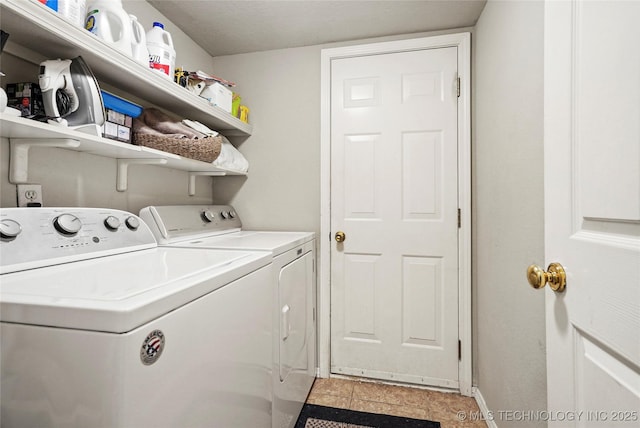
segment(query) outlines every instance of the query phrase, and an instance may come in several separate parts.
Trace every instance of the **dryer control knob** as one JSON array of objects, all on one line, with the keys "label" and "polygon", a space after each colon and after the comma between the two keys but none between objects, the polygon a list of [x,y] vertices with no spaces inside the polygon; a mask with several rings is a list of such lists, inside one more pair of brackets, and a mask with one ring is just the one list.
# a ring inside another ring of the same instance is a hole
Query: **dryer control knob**
[{"label": "dryer control knob", "polygon": [[79,218],[72,214],[65,213],[60,215],[54,219],[53,224],[55,229],[61,234],[69,236],[74,235],[79,232],[82,227],[82,223]]},{"label": "dryer control knob", "polygon": [[235,218],[236,216],[236,215],[235,211],[231,210],[233,211],[229,211],[229,217],[231,218]]},{"label": "dryer control knob", "polygon": [[119,227],[121,223],[119,219],[117,217],[113,216],[109,216],[104,220],[104,224],[107,229],[111,231],[116,231]]},{"label": "dryer control knob", "polygon": [[228,219],[230,215],[231,214],[227,211],[223,211],[222,210],[221,215],[224,219]]},{"label": "dryer control knob", "polygon": [[212,222],[215,220],[215,214],[209,210],[204,210],[201,214],[202,219],[207,223]]},{"label": "dryer control knob", "polygon": [[139,219],[133,216],[129,216],[125,221],[125,224],[129,229],[134,231],[137,230],[140,225]]},{"label": "dryer control knob", "polygon": [[22,229],[19,223],[13,220],[9,219],[5,219],[0,222],[0,237],[9,240],[14,239],[21,233]]}]

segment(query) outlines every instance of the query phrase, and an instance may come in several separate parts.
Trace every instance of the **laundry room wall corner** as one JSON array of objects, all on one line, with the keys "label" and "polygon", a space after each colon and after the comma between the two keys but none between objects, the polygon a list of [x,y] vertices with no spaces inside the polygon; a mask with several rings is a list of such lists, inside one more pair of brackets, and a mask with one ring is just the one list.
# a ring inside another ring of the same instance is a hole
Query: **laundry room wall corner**
[{"label": "laundry room wall corner", "polygon": [[[546,350],[544,293],[537,292],[528,285],[525,274],[528,264],[544,262],[543,103],[543,58],[544,2],[520,2],[488,1],[476,25],[473,40],[473,190],[473,276],[477,362],[477,385],[490,411],[499,418],[501,411],[534,411],[547,409],[546,378]],[[495,420],[499,427],[522,426],[523,422],[511,420]],[[526,426],[545,426],[544,421],[527,421]],[[495,273],[499,265],[501,274]]]}]

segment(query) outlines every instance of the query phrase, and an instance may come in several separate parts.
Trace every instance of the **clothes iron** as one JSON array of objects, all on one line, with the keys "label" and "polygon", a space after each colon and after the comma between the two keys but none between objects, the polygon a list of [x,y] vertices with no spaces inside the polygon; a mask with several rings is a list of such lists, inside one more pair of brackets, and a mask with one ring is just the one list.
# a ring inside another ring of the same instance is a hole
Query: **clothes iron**
[{"label": "clothes iron", "polygon": [[96,79],[89,67],[80,55],[74,59],[56,60],[49,60],[42,62],[40,66],[39,83],[41,89],[45,111],[50,123],[69,127],[84,132],[99,136],[101,135],[101,128],[105,120],[105,115],[101,93]]}]

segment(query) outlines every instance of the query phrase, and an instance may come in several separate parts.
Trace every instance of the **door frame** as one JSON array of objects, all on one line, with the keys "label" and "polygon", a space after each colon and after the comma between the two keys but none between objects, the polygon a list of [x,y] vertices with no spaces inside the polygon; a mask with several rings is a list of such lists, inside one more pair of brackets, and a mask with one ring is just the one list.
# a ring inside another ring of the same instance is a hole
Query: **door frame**
[{"label": "door frame", "polygon": [[326,49],[321,50],[321,111],[320,132],[321,154],[321,223],[319,245],[319,256],[320,262],[318,296],[318,352],[319,376],[326,378],[330,376],[330,304],[331,244],[331,188],[331,148],[331,61],[336,59],[449,47],[456,47],[458,51],[458,75],[460,79],[460,95],[458,99],[458,206],[462,212],[458,237],[459,259],[459,333],[459,339],[461,343],[461,356],[458,370],[460,390],[462,395],[472,396],[472,322],[471,299],[471,126],[470,103],[471,68],[470,64],[471,36],[469,32],[452,34]]}]

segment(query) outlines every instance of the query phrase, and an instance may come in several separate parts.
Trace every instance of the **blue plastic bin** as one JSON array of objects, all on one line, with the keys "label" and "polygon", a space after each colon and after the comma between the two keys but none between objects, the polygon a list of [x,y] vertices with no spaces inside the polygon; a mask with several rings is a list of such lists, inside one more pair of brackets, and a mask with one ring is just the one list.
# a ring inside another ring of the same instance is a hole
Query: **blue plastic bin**
[{"label": "blue plastic bin", "polygon": [[114,110],[118,112],[135,118],[141,115],[143,108],[140,106],[103,90],[101,90],[104,105],[105,109],[109,109]]}]

